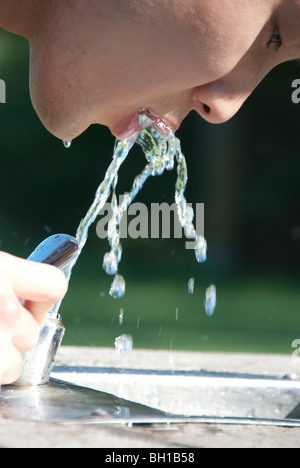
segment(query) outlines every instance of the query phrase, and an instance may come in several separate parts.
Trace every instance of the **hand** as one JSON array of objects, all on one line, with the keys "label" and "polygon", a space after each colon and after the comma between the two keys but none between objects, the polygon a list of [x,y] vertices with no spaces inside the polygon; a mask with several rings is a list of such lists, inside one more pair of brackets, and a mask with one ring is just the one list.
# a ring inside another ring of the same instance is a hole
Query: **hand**
[{"label": "hand", "polygon": [[0,385],[12,383],[19,378],[22,368],[22,358],[21,353],[33,348],[37,343],[39,336],[39,328],[45,319],[47,314],[54,304],[63,297],[67,290],[67,282],[63,273],[55,267],[18,258],[0,251]]}]

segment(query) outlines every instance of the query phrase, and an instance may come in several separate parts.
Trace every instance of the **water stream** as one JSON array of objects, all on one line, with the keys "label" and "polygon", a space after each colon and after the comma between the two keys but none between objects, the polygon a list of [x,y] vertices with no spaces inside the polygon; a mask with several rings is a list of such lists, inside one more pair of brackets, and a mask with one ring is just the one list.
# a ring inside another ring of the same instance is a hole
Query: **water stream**
[{"label": "water stream", "polygon": [[[148,112],[141,111],[139,117],[140,131],[128,138],[116,142],[112,161],[107,171],[104,179],[99,186],[93,203],[79,225],[76,236],[79,246],[80,254],[87,240],[89,228],[93,224],[107,200],[111,197],[112,216],[108,225],[108,239],[110,250],[104,255],[103,267],[107,274],[114,276],[110,291],[110,295],[115,298],[121,298],[125,293],[126,286],[124,278],[118,272],[122,254],[122,247],[120,241],[120,224],[123,216],[150,176],[158,176],[163,174],[165,170],[172,171],[177,163],[177,180],[175,186],[175,198],[179,220],[184,231],[186,238],[194,241],[194,247],[196,259],[199,263],[206,261],[207,244],[205,238],[197,233],[193,223],[194,217],[194,211],[192,207],[187,205],[185,194],[188,178],[186,161],[181,149],[180,141],[170,129],[156,121],[154,122]],[[119,170],[135,143],[141,147],[146,159],[146,165],[142,172],[135,177],[131,190],[119,196],[120,204],[118,202],[117,190]],[[66,273],[69,280],[77,257]],[[212,309],[210,300],[210,315]],[[65,143],[66,148],[70,145]]]}]

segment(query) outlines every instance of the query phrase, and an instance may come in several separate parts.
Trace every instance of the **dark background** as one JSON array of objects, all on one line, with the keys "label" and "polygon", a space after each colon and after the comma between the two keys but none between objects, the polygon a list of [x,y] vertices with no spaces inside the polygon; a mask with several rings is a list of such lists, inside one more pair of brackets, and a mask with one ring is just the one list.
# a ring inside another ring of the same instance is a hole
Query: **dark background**
[{"label": "dark background", "polygon": [[[300,106],[292,103],[292,81],[300,76],[299,64],[289,63],[280,66],[263,81],[235,118],[220,126],[209,125],[194,113],[186,119],[178,133],[189,166],[188,202],[205,203],[205,234],[209,247],[207,264],[198,266],[192,253],[184,249],[184,240],[129,239],[123,242],[124,253],[120,269],[127,282],[127,294],[121,301],[112,300],[108,294],[111,279],[101,270],[103,255],[108,249],[106,241],[97,239],[95,226],[91,228],[88,242],[74,270],[68,294],[61,308],[67,330],[65,344],[111,346],[117,334],[130,333],[136,347],[280,352],[291,353],[292,340],[300,338],[299,294],[300,237],[300,150],[299,146],[300,124]],[[95,192],[111,160],[114,140],[108,129],[94,125],[73,142],[71,149],[66,150],[61,142],[48,133],[37,117],[30,101],[28,86],[29,48],[24,39],[0,30],[0,76],[7,84],[7,104],[0,104],[1,165],[0,170],[0,249],[26,258],[37,244],[50,234],[62,232],[74,235],[80,221],[93,201]],[[137,201],[146,203],[166,201],[173,204],[176,173],[148,181]],[[143,164],[141,158],[132,152],[120,173],[120,187],[127,190]],[[213,283],[217,285],[218,305],[213,319],[206,318],[203,304],[205,288]],[[193,274],[196,281],[195,295],[187,294],[187,281]],[[124,321],[121,327],[118,321],[119,309],[124,308]]]}]

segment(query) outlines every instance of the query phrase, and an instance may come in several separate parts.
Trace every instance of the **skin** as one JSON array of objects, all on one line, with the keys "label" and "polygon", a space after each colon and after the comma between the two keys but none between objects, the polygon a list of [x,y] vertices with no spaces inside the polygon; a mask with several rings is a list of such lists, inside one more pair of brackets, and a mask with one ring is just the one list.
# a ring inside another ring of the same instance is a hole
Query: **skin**
[{"label": "skin", "polygon": [[36,345],[39,335],[39,327],[45,319],[47,313],[51,308],[66,292],[67,287],[65,278],[62,272],[54,267],[20,259],[0,251],[0,384],[7,384],[14,381],[19,377],[22,367],[21,353],[30,349]]},{"label": "skin", "polygon": [[[194,109],[206,120],[215,124],[224,122],[232,117],[266,74],[280,63],[300,57],[300,0],[75,0],[0,0],[0,27],[28,38],[30,46],[30,91],[33,104],[42,122],[54,136],[70,142],[94,123],[108,126],[114,135],[120,138],[130,135],[135,129],[135,117],[140,108],[147,109],[164,121],[175,131],[189,112]],[[33,346],[37,339],[38,327],[48,309],[66,292],[66,284],[62,274],[55,268],[33,263],[0,253],[0,384],[10,382],[17,378],[21,367],[21,352]],[[23,299],[23,306],[17,299]]]},{"label": "skin", "polygon": [[[194,108],[205,119],[213,123],[222,123],[232,117],[266,74],[279,63],[300,57],[300,0],[292,0],[190,0],[186,2],[182,0],[87,0],[76,1],[58,0],[47,2],[46,20],[40,22],[33,34],[28,34],[31,47],[31,77],[30,82],[32,101],[41,119],[50,132],[63,140],[72,140],[94,122],[107,125],[115,136],[123,136],[133,117],[140,108],[147,108],[160,117],[166,119],[175,131],[187,114]],[[278,25],[284,46],[278,48],[278,42],[269,43],[275,30]]]}]

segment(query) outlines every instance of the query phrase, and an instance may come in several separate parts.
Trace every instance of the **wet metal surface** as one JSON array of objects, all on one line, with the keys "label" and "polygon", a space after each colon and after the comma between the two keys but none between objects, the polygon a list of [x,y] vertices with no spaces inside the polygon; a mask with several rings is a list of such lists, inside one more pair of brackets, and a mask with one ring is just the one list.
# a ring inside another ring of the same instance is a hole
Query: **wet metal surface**
[{"label": "wet metal surface", "polygon": [[224,373],[198,371],[157,371],[137,369],[122,369],[94,367],[73,367],[61,366],[55,368],[53,376],[75,384],[110,393],[165,412],[187,416],[206,416],[222,418],[250,418],[255,419],[286,420],[289,415],[293,415],[293,419],[297,419],[295,410],[300,402],[300,380],[250,374]]},{"label": "wet metal surface", "polygon": [[112,395],[60,381],[51,378],[49,385],[30,387],[19,387],[7,386],[2,388],[0,394],[0,415],[5,418],[9,419],[55,423],[112,423],[151,422],[165,420],[168,416],[162,412],[137,404],[121,399]]},{"label": "wet metal surface", "polygon": [[[249,389],[256,379],[249,379],[248,386],[239,382],[239,389],[235,389],[227,383],[226,392],[224,388],[225,381],[219,378],[218,384],[210,395],[214,399],[218,396],[219,400],[216,402],[219,408],[225,403],[240,409],[239,416],[230,415],[229,405],[223,416],[213,412],[213,407],[208,405],[209,398],[205,398],[207,412],[197,415],[172,414],[140,404],[132,402],[104,392],[82,387],[52,378],[49,385],[34,387],[2,387],[0,394],[0,415],[4,418],[19,421],[29,421],[66,424],[78,423],[83,424],[126,424],[130,426],[134,424],[163,424],[186,423],[241,425],[278,426],[285,427],[300,427],[300,422],[295,411],[300,397],[300,383],[295,387],[295,381],[289,391],[285,387],[284,397],[288,402],[287,406],[283,404],[279,407],[283,381],[279,381],[275,393],[270,391],[272,379],[264,379],[264,386],[260,386],[259,396],[255,386]],[[272,407],[276,409],[272,414],[268,413],[268,417],[245,414],[245,405],[250,395],[254,403],[266,404],[269,399],[268,412]],[[296,419],[287,419],[289,414]],[[210,375],[210,386],[214,379]],[[294,410],[288,411],[292,404]],[[265,399],[261,400],[261,395],[265,395]],[[284,412],[284,418],[278,411]],[[274,403],[274,398],[279,401]],[[246,394],[246,400],[242,398]],[[201,393],[201,388],[197,390]]]}]

